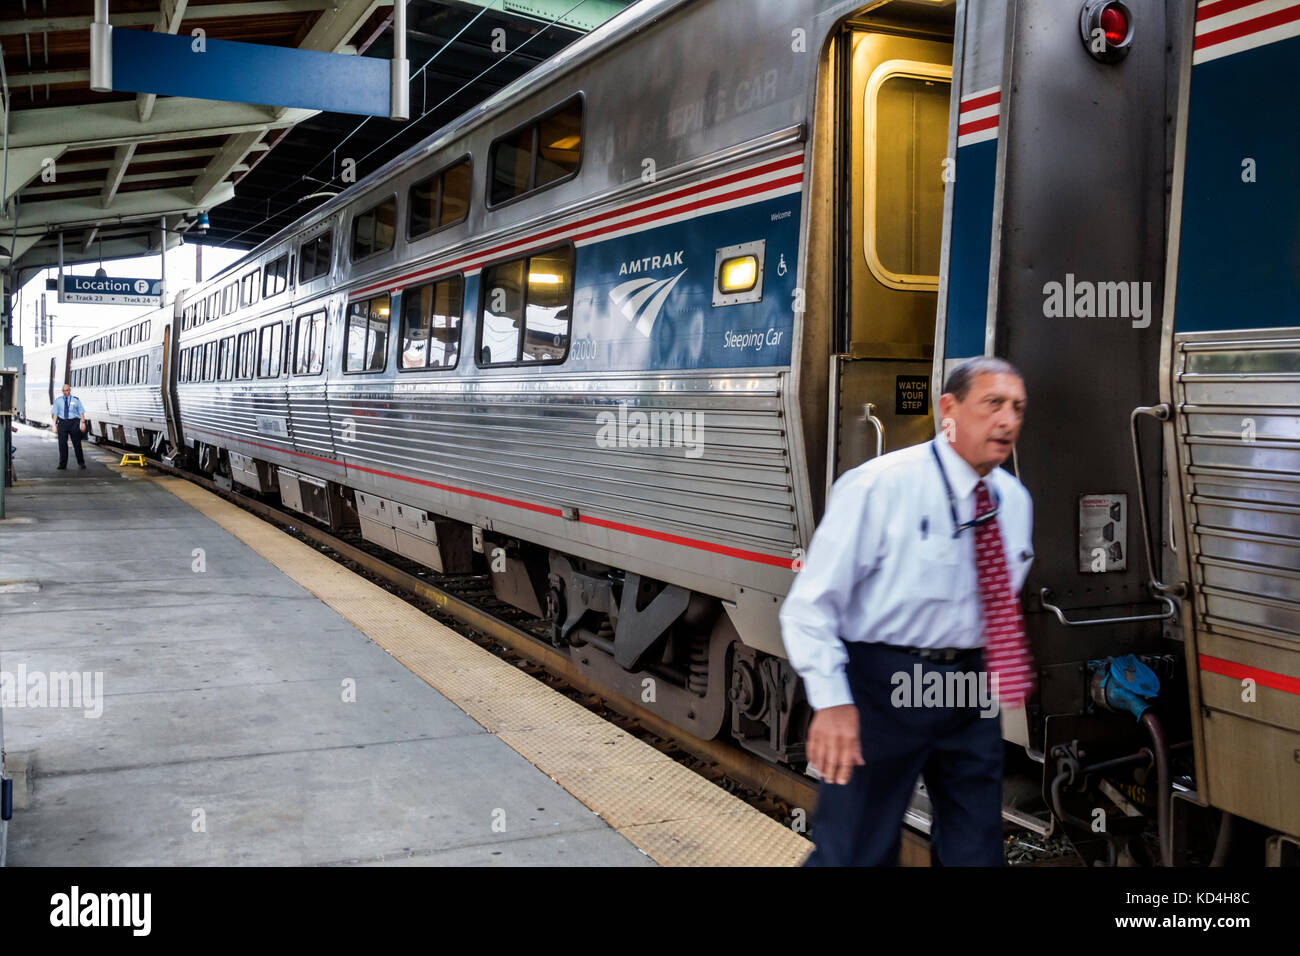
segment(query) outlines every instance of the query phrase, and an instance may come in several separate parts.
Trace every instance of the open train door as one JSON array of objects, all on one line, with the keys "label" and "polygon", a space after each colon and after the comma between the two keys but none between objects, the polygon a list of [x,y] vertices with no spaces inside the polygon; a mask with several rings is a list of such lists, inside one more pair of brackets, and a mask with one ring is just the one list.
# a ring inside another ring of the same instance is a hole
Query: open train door
[{"label": "open train door", "polygon": [[[1199,800],[1290,835],[1270,841],[1272,858],[1300,851],[1300,273],[1300,126],[1283,118],[1294,115],[1294,89],[1300,77],[1300,3],[1200,3],[1184,34],[1167,285],[1171,291],[1164,314],[1161,404],[1144,410],[1163,420],[1167,470],[1181,486],[1170,498],[1177,554],[1166,552],[1167,579],[1192,585],[1184,625]],[[1154,437],[1157,429],[1135,412],[1135,427]]]},{"label": "open train door", "polygon": [[177,301],[172,320],[164,327],[161,370],[160,390],[170,449],[166,456],[168,461],[173,461],[178,453],[182,452],[184,448],[176,385],[179,362],[177,354],[177,320],[174,316],[182,314],[183,295]]},{"label": "open train door", "polygon": [[890,2],[846,21],[835,43],[835,86],[839,120],[836,131],[837,296],[829,375],[831,418],[828,439],[827,485],[844,472],[877,455],[931,439],[934,433],[930,392],[943,224],[945,158],[948,152],[955,5]]}]

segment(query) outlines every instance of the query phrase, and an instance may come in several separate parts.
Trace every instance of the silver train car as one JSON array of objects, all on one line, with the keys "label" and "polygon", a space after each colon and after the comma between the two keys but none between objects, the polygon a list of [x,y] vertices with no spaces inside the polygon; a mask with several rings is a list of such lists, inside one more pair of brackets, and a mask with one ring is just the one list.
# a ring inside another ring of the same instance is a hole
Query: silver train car
[{"label": "silver train car", "polygon": [[68,352],[69,342],[65,342],[38,348],[24,348],[23,353],[23,406],[19,411],[19,417],[27,423],[38,426],[48,426],[50,422],[50,412],[55,398],[61,391],[62,384],[67,380]]},{"label": "silver train car", "polygon": [[[1008,357],[1025,372],[1032,410],[1012,466],[1036,501],[1025,616],[1039,671],[1039,691],[1023,710],[1002,713],[1009,774],[1032,781],[1007,814],[1046,831],[1062,825],[1084,855],[1104,861],[1222,861],[1235,817],[1280,860],[1300,835],[1299,692],[1300,548],[1295,530],[1300,332],[1294,267],[1296,183],[1260,178],[1245,195],[1212,186],[1232,150],[1291,169],[1300,155],[1294,126],[1267,121],[1287,111],[1277,72],[1295,71],[1300,2],[979,0],[848,2],[814,0],[649,0],[636,5],[178,299],[163,341],[161,396],[169,454],[334,526],[356,523],[367,538],[439,570],[489,569],[500,598],[551,621],[550,639],[595,681],[703,738],[726,736],[769,759],[801,768],[808,707],[781,645],[777,614],[835,478],[869,457],[933,438],[937,387],[950,364],[980,353]],[[1224,244],[1213,223],[1231,222],[1234,242]]]},{"label": "silver train car", "polygon": [[142,448],[161,453],[168,438],[163,396],[163,345],[174,316],[174,309],[169,307],[121,322],[90,337],[76,337],[69,343],[68,380],[74,392],[82,401],[88,423],[87,435],[133,448]]}]

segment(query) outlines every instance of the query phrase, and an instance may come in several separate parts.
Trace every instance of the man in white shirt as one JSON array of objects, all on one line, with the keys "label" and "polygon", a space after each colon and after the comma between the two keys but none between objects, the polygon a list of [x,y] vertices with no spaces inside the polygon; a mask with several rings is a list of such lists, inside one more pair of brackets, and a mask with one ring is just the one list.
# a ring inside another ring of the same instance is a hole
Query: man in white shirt
[{"label": "man in white shirt", "polygon": [[884,455],[844,474],[836,483],[805,560],[780,613],[788,660],[802,676],[814,714],[807,736],[807,757],[822,779],[812,833],[816,846],[808,865],[893,865],[897,862],[902,821],[918,776],[923,776],[934,813],[931,835],[932,859],[941,865],[1002,865],[1002,738],[997,706],[1021,706],[1036,675],[1024,636],[1018,596],[1031,562],[1032,507],[1028,491],[1000,466],[1013,453],[1027,404],[1023,379],[1012,365],[996,358],[976,358],[951,370],[939,403],[943,431],[934,441]]}]

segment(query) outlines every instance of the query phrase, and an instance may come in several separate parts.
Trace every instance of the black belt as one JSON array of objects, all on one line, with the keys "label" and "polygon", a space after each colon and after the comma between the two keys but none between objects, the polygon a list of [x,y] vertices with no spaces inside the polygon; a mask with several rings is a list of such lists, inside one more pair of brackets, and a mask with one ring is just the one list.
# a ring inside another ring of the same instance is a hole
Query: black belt
[{"label": "black belt", "polygon": [[890,645],[897,649],[934,663],[952,663],[973,660],[981,654],[982,648],[961,648],[953,647],[923,648],[895,645]]}]

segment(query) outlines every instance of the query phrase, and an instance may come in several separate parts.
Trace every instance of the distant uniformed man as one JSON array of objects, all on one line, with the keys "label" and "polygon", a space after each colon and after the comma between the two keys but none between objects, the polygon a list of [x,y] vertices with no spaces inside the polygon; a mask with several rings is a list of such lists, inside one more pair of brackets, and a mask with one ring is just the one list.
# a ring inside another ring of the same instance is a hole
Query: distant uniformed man
[{"label": "distant uniformed man", "polygon": [[931,442],[875,458],[840,477],[832,491],[827,509],[781,613],[784,643],[815,711],[807,737],[807,759],[822,777],[812,835],[816,845],[808,865],[896,865],[902,824],[918,775],[924,779],[933,810],[930,853],[937,864],[1001,866],[1004,861],[1001,820],[1003,752],[999,706],[1020,706],[1033,685],[1034,671],[1024,634],[1018,595],[1031,561],[1031,497],[1018,479],[999,467],[1011,454],[1019,435],[1027,399],[1021,375],[1007,361],[978,357],[951,370],[939,401],[943,432]]},{"label": "distant uniformed man", "polygon": [[51,411],[53,423],[58,435],[59,461],[58,469],[66,469],[68,456],[68,440],[71,438],[79,468],[86,469],[81,443],[81,437],[86,428],[85,413],[81,401],[71,394],[70,386],[64,383],[61,396],[55,401]]}]

